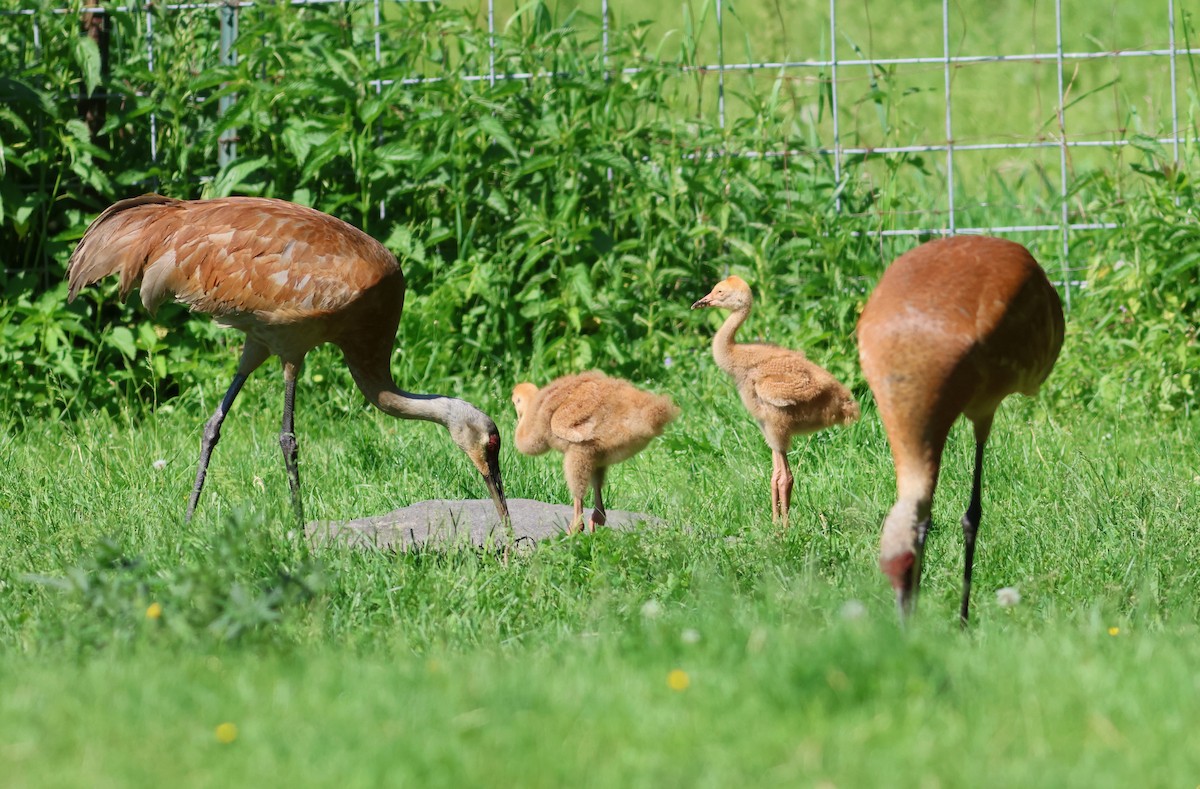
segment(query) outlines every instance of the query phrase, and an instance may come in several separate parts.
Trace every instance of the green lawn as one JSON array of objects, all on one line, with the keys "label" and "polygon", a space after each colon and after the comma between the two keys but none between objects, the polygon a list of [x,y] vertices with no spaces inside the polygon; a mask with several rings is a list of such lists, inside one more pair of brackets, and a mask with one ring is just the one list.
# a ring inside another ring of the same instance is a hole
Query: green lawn
[{"label": "green lawn", "polygon": [[[793,529],[781,536],[768,520],[769,453],[729,386],[706,356],[688,356],[650,386],[673,394],[685,411],[665,437],[610,474],[610,506],[653,512],[668,521],[664,529],[558,539],[508,563],[468,549],[399,556],[331,549],[311,553],[293,535],[276,437],[279,387],[271,371],[254,380],[228,420],[196,521],[182,525],[200,426],[222,384],[144,420],[91,416],[75,422],[28,422],[7,429],[0,450],[0,766],[12,786],[246,785],[799,786],[1071,786],[1192,785],[1200,779],[1198,593],[1200,539],[1191,522],[1200,502],[1194,417],[1154,415],[1136,398],[1082,406],[1059,398],[1053,376],[1041,400],[1005,403],[988,457],[972,629],[962,634],[955,623],[962,557],[958,521],[969,489],[970,433],[964,424],[953,433],[936,507],[920,610],[909,629],[899,629],[890,591],[874,564],[878,525],[893,495],[889,452],[869,397],[860,423],[797,442]],[[306,500],[311,517],[336,518],[381,513],[423,497],[482,497],[483,485],[439,428],[361,411],[339,381],[311,381],[301,389],[298,425]],[[520,457],[508,446],[504,455],[508,495],[566,501],[556,457]],[[511,436],[506,382],[472,393]],[[1002,608],[993,592],[1008,585],[1021,590],[1020,604]],[[237,726],[232,744],[217,740],[222,722]]]}]

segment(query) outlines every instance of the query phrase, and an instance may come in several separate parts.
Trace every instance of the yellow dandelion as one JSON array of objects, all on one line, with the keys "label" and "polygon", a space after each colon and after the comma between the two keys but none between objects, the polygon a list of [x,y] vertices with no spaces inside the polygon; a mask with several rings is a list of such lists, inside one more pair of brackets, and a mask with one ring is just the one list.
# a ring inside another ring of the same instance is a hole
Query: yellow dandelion
[{"label": "yellow dandelion", "polygon": [[690,684],[690,679],[688,674],[684,671],[680,669],[673,669],[668,673],[667,680],[668,685],[673,691],[681,692],[687,689]]},{"label": "yellow dandelion", "polygon": [[312,381],[315,383],[320,383],[324,381],[324,376],[320,373],[312,375]]},{"label": "yellow dandelion", "polygon": [[145,614],[146,617],[151,620],[158,620],[162,615],[163,609],[160,603],[156,602],[152,602],[147,608]]},{"label": "yellow dandelion", "polygon": [[223,744],[229,744],[235,741],[238,735],[238,730],[236,724],[229,722],[223,722],[216,727],[215,732],[216,739]]},{"label": "yellow dandelion", "polygon": [[1108,627],[1108,634],[1111,636],[1116,636],[1120,634],[1120,628],[1116,626]]}]

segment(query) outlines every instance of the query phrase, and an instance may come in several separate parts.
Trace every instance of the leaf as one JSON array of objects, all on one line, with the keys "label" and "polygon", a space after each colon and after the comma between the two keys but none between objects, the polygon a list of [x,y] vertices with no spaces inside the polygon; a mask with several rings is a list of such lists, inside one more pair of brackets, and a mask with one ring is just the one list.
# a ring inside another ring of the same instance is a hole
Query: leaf
[{"label": "leaf", "polygon": [[77,64],[81,69],[87,95],[91,95],[99,85],[101,80],[101,54],[97,42],[89,37],[85,36],[75,36],[72,41],[72,54]]},{"label": "leaf", "polygon": [[510,212],[508,203],[501,192],[498,190],[491,190],[485,203],[495,211],[507,218]]},{"label": "leaf", "polygon": [[261,169],[271,161],[266,155],[255,159],[235,161],[222,170],[214,181],[207,185],[205,192],[205,198],[228,197],[236,191],[257,191],[256,187],[247,183],[247,176]]},{"label": "leaf", "polygon": [[312,149],[326,142],[330,138],[332,131],[326,128],[318,121],[289,119],[282,132],[281,137],[286,149],[295,157],[297,164],[304,166]]},{"label": "leaf", "polygon": [[423,263],[427,257],[425,247],[419,240],[415,238],[410,228],[404,225],[395,225],[385,244],[388,248],[396,251],[399,258],[413,260],[419,263]]},{"label": "leaf", "polygon": [[559,163],[559,158],[555,156],[543,154],[529,157],[511,174],[513,179],[520,178],[542,170],[554,167]]},{"label": "leaf", "polygon": [[106,343],[117,349],[120,353],[128,359],[133,359],[136,354],[136,346],[132,332],[127,327],[119,326],[114,328],[107,334],[105,339]]},{"label": "leaf", "polygon": [[422,153],[408,143],[399,141],[385,144],[375,149],[375,155],[381,160],[394,163],[403,163],[420,162],[422,158]]},{"label": "leaf", "polygon": [[611,169],[616,172],[628,175],[634,175],[635,171],[628,159],[611,151],[603,150],[590,151],[586,156],[585,160],[601,169]]},{"label": "leaf", "polygon": [[480,117],[478,125],[482,131],[491,136],[494,141],[515,157],[518,155],[517,149],[508,133],[498,119],[493,116],[487,115]]}]

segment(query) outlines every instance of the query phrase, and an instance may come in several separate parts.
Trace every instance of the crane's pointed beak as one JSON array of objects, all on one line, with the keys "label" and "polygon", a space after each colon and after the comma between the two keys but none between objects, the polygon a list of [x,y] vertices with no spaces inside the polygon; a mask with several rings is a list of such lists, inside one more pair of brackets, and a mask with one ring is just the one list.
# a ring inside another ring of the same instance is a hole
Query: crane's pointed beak
[{"label": "crane's pointed beak", "polygon": [[695,309],[700,308],[707,307],[711,306],[711,298],[712,294],[711,293],[698,300],[692,304],[691,309]]},{"label": "crane's pointed beak", "polygon": [[880,562],[881,569],[889,578],[895,591],[897,610],[901,623],[905,623],[915,610],[918,596],[921,572],[921,551],[902,554]]},{"label": "crane's pointed beak", "polygon": [[511,524],[510,515],[506,497],[504,493],[499,461],[499,442],[498,437],[496,441],[489,445],[486,457],[485,469],[481,469],[486,485],[502,522],[506,524]]},{"label": "crane's pointed beak", "polygon": [[510,516],[506,498],[503,489],[501,478],[497,469],[494,474],[485,475],[484,479],[501,521],[506,522],[510,522]]}]

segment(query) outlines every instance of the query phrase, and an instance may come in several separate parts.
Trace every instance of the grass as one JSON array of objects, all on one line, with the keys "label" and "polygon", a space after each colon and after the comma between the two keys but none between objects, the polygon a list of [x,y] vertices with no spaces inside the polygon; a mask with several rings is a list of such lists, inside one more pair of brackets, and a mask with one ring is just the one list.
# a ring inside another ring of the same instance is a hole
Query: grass
[{"label": "grass", "polygon": [[[489,554],[463,549],[398,556],[329,549],[312,554],[293,535],[278,448],[278,381],[260,373],[228,419],[196,521],[181,524],[201,423],[220,389],[180,399],[153,416],[13,424],[0,444],[0,763],[10,785],[370,785],[677,786],[782,785],[1190,785],[1200,774],[1195,706],[1200,540],[1187,517],[1200,506],[1194,418],[1156,416],[1137,401],[1078,404],[1059,397],[1053,376],[1042,398],[1005,403],[989,450],[971,632],[959,633],[955,620],[962,559],[958,522],[969,488],[970,432],[961,424],[952,435],[935,510],[919,615],[906,631],[897,626],[890,591],[873,564],[880,521],[893,496],[889,452],[869,397],[860,423],[797,442],[793,529],[780,535],[766,514],[769,455],[730,387],[704,355],[685,355],[651,387],[672,393],[685,411],[665,437],[611,474],[610,506],[654,512],[668,520],[664,529],[558,539],[506,566]],[[302,473],[309,516],[338,518],[380,513],[424,497],[482,497],[483,486],[437,426],[396,422],[360,408],[341,380],[311,381],[299,394]],[[566,500],[555,457],[521,458],[508,446],[504,456],[508,495]],[[506,380],[470,393],[512,435]],[[1021,604],[1001,608],[993,590],[1018,586]],[[215,728],[226,721],[238,727],[234,743],[219,743]],[[686,674],[686,689],[671,688],[670,672]]]}]

